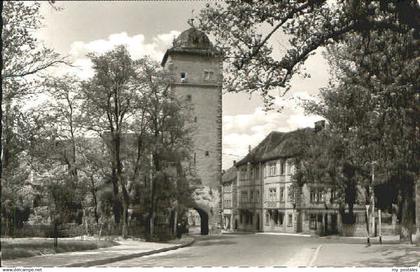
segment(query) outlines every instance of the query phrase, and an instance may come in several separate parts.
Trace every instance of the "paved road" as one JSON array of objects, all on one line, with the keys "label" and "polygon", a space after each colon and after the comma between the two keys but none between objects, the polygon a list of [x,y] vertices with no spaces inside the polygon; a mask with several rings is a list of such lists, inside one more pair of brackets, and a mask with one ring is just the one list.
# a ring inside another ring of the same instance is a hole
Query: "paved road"
[{"label": "paved road", "polygon": [[309,265],[320,243],[319,239],[307,237],[299,237],[255,234],[226,234],[219,236],[200,237],[193,246],[170,252],[108,264],[107,266],[117,266],[121,267],[134,266],[219,266],[302,266]]},{"label": "paved road", "polygon": [[306,266],[356,266],[360,267],[373,266],[417,266],[420,260],[420,251],[418,247],[403,245],[373,245],[369,248],[358,242],[344,242],[319,238],[260,234],[226,234],[219,236],[199,237],[193,246],[169,252],[107,264],[106,266],[129,267],[154,267],[159,266],[174,267],[197,266],[287,266],[291,267]]}]

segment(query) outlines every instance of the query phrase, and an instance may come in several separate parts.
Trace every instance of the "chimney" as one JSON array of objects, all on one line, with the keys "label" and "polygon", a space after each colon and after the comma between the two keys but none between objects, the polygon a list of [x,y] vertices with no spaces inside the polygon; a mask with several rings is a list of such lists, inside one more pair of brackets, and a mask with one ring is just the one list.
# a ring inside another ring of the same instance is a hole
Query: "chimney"
[{"label": "chimney", "polygon": [[325,120],[318,120],[320,121],[316,121],[314,124],[314,129],[315,133],[316,133],[324,129],[325,129]]},{"label": "chimney", "polygon": [[251,145],[249,145],[248,147],[248,151],[250,154],[252,147],[251,149]]},{"label": "chimney", "polygon": [[233,164],[235,167],[236,163],[236,160],[233,160]]}]

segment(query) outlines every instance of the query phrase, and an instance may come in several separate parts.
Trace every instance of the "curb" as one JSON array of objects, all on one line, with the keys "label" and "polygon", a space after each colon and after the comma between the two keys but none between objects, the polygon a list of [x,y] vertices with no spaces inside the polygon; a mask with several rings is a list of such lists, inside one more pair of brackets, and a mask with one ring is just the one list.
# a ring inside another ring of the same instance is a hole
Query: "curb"
[{"label": "curb", "polygon": [[192,241],[182,244],[164,248],[159,249],[145,252],[136,253],[125,255],[115,257],[111,258],[95,260],[79,263],[78,263],[69,264],[62,267],[85,267],[102,265],[119,261],[120,261],[151,255],[168,251],[174,250],[185,247],[191,246],[195,241],[193,237]]}]

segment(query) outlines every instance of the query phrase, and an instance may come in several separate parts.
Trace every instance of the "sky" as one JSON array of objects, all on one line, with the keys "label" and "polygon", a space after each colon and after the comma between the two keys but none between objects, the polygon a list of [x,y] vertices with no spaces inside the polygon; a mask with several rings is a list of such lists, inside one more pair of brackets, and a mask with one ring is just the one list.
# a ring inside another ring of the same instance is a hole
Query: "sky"
[{"label": "sky", "polygon": [[[61,54],[69,57],[75,67],[67,71],[85,79],[92,75],[90,60],[86,56],[87,52],[103,53],[111,49],[116,45],[125,44],[134,59],[147,55],[160,62],[166,49],[170,48],[173,40],[178,34],[189,28],[187,20],[199,14],[199,10],[212,1],[78,1],[71,2],[57,1],[60,11],[55,10],[46,2],[42,3],[41,13],[44,17],[43,27],[38,33],[39,38],[49,47]],[[313,123],[322,118],[315,116],[305,116],[304,111],[299,102],[301,97],[305,99],[315,97],[318,93],[320,88],[327,86],[329,75],[328,65],[322,55],[320,50],[315,55],[310,57],[304,65],[306,72],[310,74],[310,78],[296,77],[292,79],[292,88],[286,96],[280,98],[278,92],[273,92],[276,96],[276,104],[283,107],[282,111],[265,112],[261,98],[257,95],[251,95],[244,93],[228,93],[223,95],[223,169],[231,168],[234,160],[238,161],[247,154],[249,146],[254,147],[272,131],[290,131],[298,128],[313,127]],[[273,36],[273,46],[280,51],[288,41],[283,35]]]}]

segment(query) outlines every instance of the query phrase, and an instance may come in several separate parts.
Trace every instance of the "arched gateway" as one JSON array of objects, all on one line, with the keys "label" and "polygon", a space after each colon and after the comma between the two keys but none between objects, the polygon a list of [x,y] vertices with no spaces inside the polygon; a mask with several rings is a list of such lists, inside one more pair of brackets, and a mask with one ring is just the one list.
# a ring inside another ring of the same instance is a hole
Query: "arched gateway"
[{"label": "arched gateway", "polygon": [[[200,214],[202,227],[202,234],[217,233],[221,224],[219,189],[221,184],[222,150],[222,60],[221,53],[215,49],[207,36],[202,32],[193,27],[181,33],[174,41],[172,48],[167,50],[162,61],[162,66],[173,74],[174,79],[170,87],[180,100],[188,101],[192,106],[195,131],[192,137],[194,147],[192,157],[201,185],[194,193],[194,197],[196,204],[193,208]],[[207,224],[207,228],[203,224]]]}]

